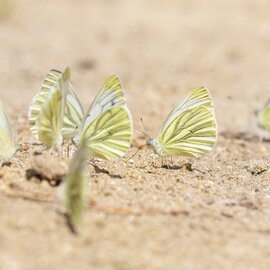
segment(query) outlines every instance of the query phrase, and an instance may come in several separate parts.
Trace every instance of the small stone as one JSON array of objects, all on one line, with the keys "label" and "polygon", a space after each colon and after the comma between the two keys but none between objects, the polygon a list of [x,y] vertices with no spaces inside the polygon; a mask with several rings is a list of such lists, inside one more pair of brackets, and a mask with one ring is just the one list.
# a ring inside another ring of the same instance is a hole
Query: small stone
[{"label": "small stone", "polygon": [[268,165],[267,161],[263,160],[250,160],[248,166],[247,165],[247,170],[253,175],[257,175],[263,172],[268,170]]},{"label": "small stone", "polygon": [[37,155],[33,157],[32,163],[32,167],[26,171],[26,177],[27,179],[31,179],[32,177],[36,178],[41,181],[44,180],[48,181],[51,185],[55,186],[60,184],[63,178],[68,172],[68,164],[64,161],[58,158],[53,157],[46,155]]}]

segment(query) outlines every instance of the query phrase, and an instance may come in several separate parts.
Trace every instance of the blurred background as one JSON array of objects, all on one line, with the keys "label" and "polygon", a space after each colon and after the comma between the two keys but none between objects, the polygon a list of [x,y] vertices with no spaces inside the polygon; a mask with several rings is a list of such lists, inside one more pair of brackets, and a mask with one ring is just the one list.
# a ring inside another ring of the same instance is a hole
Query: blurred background
[{"label": "blurred background", "polygon": [[251,0],[211,0],[206,2],[199,0],[182,1],[140,0],[77,0],[41,1],[27,0],[0,0],[0,97],[12,113],[19,113],[26,116],[31,97],[39,90],[44,75],[52,68],[63,70],[67,66],[71,67],[74,86],[84,105],[88,107],[104,81],[110,74],[119,74],[127,92],[128,103],[133,113],[136,126],[140,125],[139,120],[142,116],[147,126],[154,132],[178,100],[192,87],[204,85],[210,89],[215,103],[220,131],[247,132],[253,128],[251,119],[256,108],[263,106],[270,96],[270,52],[270,24],[269,17],[270,3],[266,0],[257,1]]}]

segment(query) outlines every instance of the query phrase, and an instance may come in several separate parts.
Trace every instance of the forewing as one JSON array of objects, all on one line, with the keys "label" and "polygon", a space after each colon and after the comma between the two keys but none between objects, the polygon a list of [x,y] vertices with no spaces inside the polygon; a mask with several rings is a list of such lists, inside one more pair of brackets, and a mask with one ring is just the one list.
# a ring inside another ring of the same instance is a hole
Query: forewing
[{"label": "forewing", "polygon": [[187,94],[174,108],[168,116],[167,118],[161,127],[158,134],[160,134],[166,126],[167,125],[176,117],[182,112],[186,111],[184,110],[189,110],[195,107],[199,106],[203,106],[209,109],[209,110],[213,110],[213,106],[212,99],[208,90],[206,87],[197,87],[199,88],[194,88],[190,90]]},{"label": "forewing", "polygon": [[76,130],[82,123],[84,113],[80,102],[75,92],[70,79],[70,69],[67,67],[64,71],[59,81],[61,90],[65,94],[66,98],[66,102],[64,110],[64,116],[62,130],[63,138],[67,140],[73,137]]},{"label": "forewing", "polygon": [[99,115],[95,120],[91,122],[85,127],[81,136],[81,140],[85,140],[90,151],[90,156],[110,160],[122,157],[130,146],[131,142],[132,132],[132,121],[131,116],[128,110],[125,106],[115,106]]},{"label": "forewing", "polygon": [[82,126],[82,130],[83,129],[91,123],[94,119],[107,110],[108,110],[113,107],[116,106],[124,105],[126,101],[121,83],[119,77],[115,75],[113,75],[106,80],[103,86],[96,97],[95,98],[88,111],[85,117],[84,122]]},{"label": "forewing", "polygon": [[68,140],[69,139],[73,137],[76,130],[82,124],[84,112],[80,102],[74,91],[72,86],[70,82],[69,84],[67,93],[67,97],[64,116],[62,131],[64,139]]}]

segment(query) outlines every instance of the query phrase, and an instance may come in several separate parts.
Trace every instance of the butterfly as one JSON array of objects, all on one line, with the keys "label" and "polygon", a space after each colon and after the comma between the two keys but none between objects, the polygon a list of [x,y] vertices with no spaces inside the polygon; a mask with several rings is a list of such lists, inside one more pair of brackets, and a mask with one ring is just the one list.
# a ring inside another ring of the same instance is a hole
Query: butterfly
[{"label": "butterfly", "polygon": [[176,105],[167,118],[161,127],[157,135],[154,139],[148,139],[146,144],[152,147],[155,153],[162,157],[182,156],[195,157],[199,157],[209,152],[213,147],[217,138],[217,127],[212,100],[209,91],[204,87],[198,87],[190,90],[181,102]]},{"label": "butterfly", "polygon": [[72,231],[76,232],[76,228],[79,224],[81,220],[82,215],[86,200],[86,196],[87,182],[85,169],[86,165],[86,162],[88,154],[88,150],[84,143],[82,143],[79,148],[72,160],[70,167],[69,174],[62,180],[64,180],[60,190],[60,196],[62,200],[65,207],[66,215],[68,219],[68,223]]},{"label": "butterfly", "polygon": [[[76,108],[76,112],[75,116],[71,111],[73,100],[77,101],[76,106],[79,102],[70,80],[70,69],[67,67],[63,73],[56,70],[52,70],[45,76],[44,81],[40,90],[34,97],[31,102],[28,115],[31,132],[43,143],[47,145],[48,147],[57,149],[61,146],[64,139],[70,139],[74,134],[75,127],[71,125],[74,123],[82,120],[83,111],[81,107]],[[70,101],[69,95],[72,95],[72,100]],[[82,117],[78,119],[75,117]],[[66,128],[63,128],[64,124]]]},{"label": "butterfly", "polygon": [[270,131],[270,99],[266,104],[263,109],[257,112],[257,120],[258,126],[269,131]]},{"label": "butterfly", "polygon": [[[85,114],[81,123],[77,122],[77,127],[73,141],[77,146],[84,140],[89,150],[89,155],[93,157],[110,160],[122,157],[130,146],[131,145],[132,129],[132,117],[127,107],[123,89],[120,80],[118,76],[113,75],[106,80],[103,86],[95,98],[86,114]],[[80,106],[73,97],[74,96],[68,94],[67,98],[70,99],[70,103],[73,104],[72,110],[76,112],[75,108]],[[75,119],[68,114],[67,117],[71,119]]]},{"label": "butterfly", "polygon": [[0,164],[8,162],[13,156],[16,152],[17,151],[17,147],[15,144],[14,139],[10,125],[8,119],[1,103],[0,104]]}]

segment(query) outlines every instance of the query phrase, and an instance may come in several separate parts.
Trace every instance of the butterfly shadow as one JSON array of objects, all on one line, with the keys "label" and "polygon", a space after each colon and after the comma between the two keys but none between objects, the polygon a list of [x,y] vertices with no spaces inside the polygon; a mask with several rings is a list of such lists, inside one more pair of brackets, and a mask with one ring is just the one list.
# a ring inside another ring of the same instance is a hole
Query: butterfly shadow
[{"label": "butterfly shadow", "polygon": [[100,173],[109,175],[110,177],[115,178],[122,179],[122,176],[121,175],[113,174],[112,174],[107,170],[103,168],[101,168],[94,162],[90,162],[90,163],[93,167],[95,171],[95,173],[100,174]]},{"label": "butterfly shadow", "polygon": [[163,164],[161,167],[161,168],[171,170],[179,170],[183,167],[182,166],[176,165]]},{"label": "butterfly shadow", "polygon": [[206,173],[198,169],[194,168],[193,168],[191,163],[187,162],[188,163],[183,163],[183,164],[179,166],[180,165],[171,164],[173,165],[164,164],[160,167],[162,168],[170,170],[180,170],[184,171],[191,172],[197,171],[203,174],[204,174]]}]

